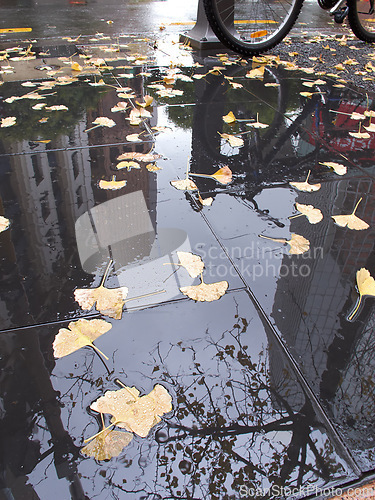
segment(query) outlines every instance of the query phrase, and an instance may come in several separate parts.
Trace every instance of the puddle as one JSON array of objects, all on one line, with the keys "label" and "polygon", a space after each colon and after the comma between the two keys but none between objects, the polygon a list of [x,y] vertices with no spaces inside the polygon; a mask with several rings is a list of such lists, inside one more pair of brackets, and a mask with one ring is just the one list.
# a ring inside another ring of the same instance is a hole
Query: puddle
[{"label": "puddle", "polygon": [[[374,277],[374,132],[370,129],[375,97],[340,83],[336,77],[308,74],[270,57],[266,67],[239,61],[236,57],[204,58],[188,53],[189,64],[181,67],[158,66],[147,41],[144,53],[102,41],[89,43],[50,51],[45,64],[56,62],[58,69],[35,70],[36,60],[2,62],[0,168],[1,214],[10,219],[10,228],[0,233],[2,380],[5,389],[1,413],[5,435],[4,482],[6,488],[27,498],[46,498],[58,487],[65,498],[92,498],[105,490],[115,498],[242,498],[258,488],[262,498],[300,498],[326,487],[333,487],[374,468],[373,405],[372,377],[374,360],[371,345],[375,309],[372,297],[364,298],[357,312],[356,272],[365,267]],[[120,389],[118,380],[146,395],[159,383],[171,394],[173,408],[143,436],[134,435],[130,444],[107,462],[81,455],[84,440],[101,430],[100,416],[89,406],[107,391]],[[108,289],[127,288],[118,319],[110,319],[111,330],[94,340],[108,360],[86,347],[54,360],[53,343],[58,330],[79,319],[107,319],[108,305],[84,306],[75,299],[76,289],[89,290],[102,286]],[[357,231],[337,226],[331,216],[350,214],[354,212],[370,227]],[[296,203],[320,209],[324,220],[313,225],[297,210]],[[308,246],[300,255],[289,253],[292,233],[303,236]],[[193,274],[180,252],[197,254],[205,266]],[[289,183],[307,180],[322,187],[315,192],[300,192]],[[196,186],[189,191],[172,184],[188,177]],[[198,287],[205,300],[192,301]],[[35,73],[23,75],[30,63]],[[232,125],[222,118],[233,113]]]}]

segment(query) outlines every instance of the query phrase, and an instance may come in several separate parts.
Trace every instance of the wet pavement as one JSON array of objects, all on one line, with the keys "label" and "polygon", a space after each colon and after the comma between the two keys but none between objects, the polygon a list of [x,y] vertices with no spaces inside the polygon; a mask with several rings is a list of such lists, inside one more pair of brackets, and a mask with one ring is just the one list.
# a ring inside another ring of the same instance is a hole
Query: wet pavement
[{"label": "wet pavement", "polygon": [[[293,45],[285,44],[263,60],[245,61],[233,55],[198,52],[178,44],[178,33],[194,19],[196,4],[177,14],[174,2],[112,2],[63,5],[48,2],[0,4],[2,28],[30,26],[32,33],[8,33],[0,36],[0,202],[0,214],[11,222],[0,234],[1,458],[0,499],[62,499],[153,499],[325,498],[339,494],[339,488],[371,477],[375,468],[374,399],[374,297],[359,298],[356,274],[362,267],[375,277],[374,230],[374,133],[371,126],[375,97],[368,89],[372,82],[371,49],[364,49],[363,86],[350,83],[350,71],[327,69],[311,60],[294,64]],[[81,302],[78,294],[104,286],[111,290],[128,288],[113,306]],[[69,330],[83,328],[82,320],[103,320],[91,328],[96,350],[83,339],[63,342],[64,353],[57,352],[58,339]],[[341,228],[331,216],[350,214],[354,214],[369,226],[365,229]],[[300,214],[295,203],[320,209],[323,219],[314,225]],[[114,390],[128,413],[115,400],[107,411],[98,412],[97,399]],[[342,42],[327,38],[313,44],[316,56]],[[203,260],[203,272],[192,270],[198,263],[179,265],[191,253]],[[300,191],[289,183],[307,179],[317,191]],[[294,233],[304,237],[302,250],[285,243]],[[348,41],[348,57],[359,57],[362,46]],[[188,178],[195,189],[176,189],[172,182]],[[141,398],[162,385],[164,396],[146,401]],[[222,118],[232,112],[237,120],[228,125]],[[233,146],[223,133],[243,140]],[[91,451],[81,451],[89,442],[96,444]],[[109,429],[90,441],[106,425]]]}]

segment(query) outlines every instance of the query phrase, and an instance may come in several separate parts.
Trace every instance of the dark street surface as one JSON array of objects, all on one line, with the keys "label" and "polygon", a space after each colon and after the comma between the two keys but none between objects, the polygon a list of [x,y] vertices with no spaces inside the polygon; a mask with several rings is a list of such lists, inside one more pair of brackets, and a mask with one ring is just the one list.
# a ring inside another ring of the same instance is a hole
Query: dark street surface
[{"label": "dark street surface", "polygon": [[[11,222],[0,234],[0,420],[0,500],[171,499],[207,500],[331,498],[345,487],[372,479],[375,466],[374,330],[375,326],[375,296],[358,296],[358,271],[365,269],[375,277],[374,229],[375,215],[374,181],[375,49],[352,38],[346,27],[333,27],[321,17],[318,6],[308,2],[291,38],[263,58],[245,61],[221,48],[217,52],[200,52],[178,43],[178,34],[191,28],[198,4],[178,0],[85,2],[0,0],[0,29],[31,28],[32,32],[0,33],[0,214]],[[98,351],[76,338],[70,353],[57,354],[57,336],[82,325],[80,319],[105,321],[108,331],[93,341]],[[104,284],[107,289],[126,288],[116,317],[108,306],[78,303],[77,289],[91,290]],[[120,420],[117,392],[110,410],[98,412],[95,402],[108,391],[120,391],[124,402]],[[203,273],[190,273],[178,251],[198,255],[204,263]],[[363,221],[361,230],[339,226],[332,216],[354,214]],[[301,204],[320,209],[323,219],[314,224],[300,214]],[[192,295],[202,280],[212,287],[206,300],[196,301]],[[141,400],[157,386],[170,395],[163,399]],[[188,176],[195,188],[178,190],[171,182]],[[307,179],[317,190],[304,192],[289,184]],[[87,440],[108,425],[108,430],[92,440],[94,451],[82,452]],[[293,254],[292,235],[303,235],[304,247]],[[237,120],[230,124],[223,120],[231,111]],[[375,282],[363,295],[375,295]],[[228,136],[243,140],[231,146]]]}]

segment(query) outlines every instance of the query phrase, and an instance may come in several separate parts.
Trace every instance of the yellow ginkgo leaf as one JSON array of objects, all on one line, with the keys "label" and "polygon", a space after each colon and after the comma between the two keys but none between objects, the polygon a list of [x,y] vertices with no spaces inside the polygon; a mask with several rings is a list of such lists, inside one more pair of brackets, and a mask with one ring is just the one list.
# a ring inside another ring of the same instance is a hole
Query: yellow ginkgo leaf
[{"label": "yellow ginkgo leaf", "polygon": [[170,184],[174,187],[179,190],[185,190],[189,191],[196,190],[198,189],[195,183],[191,179],[187,178],[180,180],[176,180],[170,181]]},{"label": "yellow ginkgo leaf", "polygon": [[253,128],[260,129],[267,128],[269,125],[259,122],[258,113],[257,114],[257,120],[254,122],[247,123],[247,125]]},{"label": "yellow ginkgo leaf", "polygon": [[116,431],[109,429],[96,436],[91,442],[81,449],[81,453],[87,456],[91,456],[97,460],[109,460],[114,457],[117,457],[122,451],[131,441],[133,437],[133,434],[125,431]]},{"label": "yellow ginkgo leaf", "polygon": [[226,140],[230,145],[232,147],[239,147],[243,146],[244,142],[243,139],[230,134],[222,133],[224,134],[220,134],[222,138]]},{"label": "yellow ginkgo leaf", "polygon": [[228,166],[223,166],[225,167],[222,167],[213,174],[204,174],[192,173],[190,174],[191,176],[208,178],[212,178],[218,182],[222,184],[227,184],[231,182],[232,178],[232,172]]},{"label": "yellow ginkgo leaf", "polygon": [[365,129],[369,132],[375,132],[375,125],[374,123],[370,123],[368,126],[364,126]]},{"label": "yellow ginkgo leaf", "polygon": [[321,188],[321,184],[309,184],[308,181],[311,171],[309,171],[306,180],[303,182],[290,182],[289,184],[296,189],[300,191],[307,192],[312,192],[317,191]]},{"label": "yellow ginkgo leaf", "polygon": [[111,108],[111,112],[122,112],[126,110],[128,105],[127,104],[127,103],[123,101],[119,101],[115,106]]},{"label": "yellow ginkgo leaf", "polygon": [[1,119],[1,123],[0,127],[3,128],[10,127],[16,124],[16,117],[12,116],[4,118]]},{"label": "yellow ginkgo leaf", "polygon": [[320,164],[328,167],[333,169],[335,173],[341,176],[346,174],[347,172],[347,167],[339,163],[335,162],[319,162]]},{"label": "yellow ginkgo leaf", "polygon": [[187,270],[190,276],[194,278],[198,276],[203,272],[204,264],[200,256],[189,252],[177,251],[177,255],[179,259],[179,264]]},{"label": "yellow ginkgo leaf", "polygon": [[319,209],[314,207],[311,205],[306,205],[298,203],[296,203],[296,206],[297,210],[301,212],[301,214],[305,215],[311,224],[316,224],[320,222],[323,218],[323,214],[322,213]]},{"label": "yellow ginkgo leaf", "polygon": [[97,288],[89,289],[76,289],[74,293],[75,299],[83,310],[90,310],[95,305],[96,309],[103,314],[115,319],[121,319],[122,315],[123,306],[128,293],[128,287],[122,287],[111,289],[106,288],[104,284],[110,268],[114,262],[110,261],[105,272],[100,284]]},{"label": "yellow ginkgo leaf", "polygon": [[347,227],[354,230],[364,230],[369,228],[369,225],[364,221],[356,216],[355,213],[362,198],[360,198],[355,207],[352,213],[348,215],[343,215],[331,216],[340,227]]},{"label": "yellow ginkgo leaf", "polygon": [[116,168],[120,170],[125,168],[129,171],[133,168],[138,169],[142,168],[138,165],[140,164],[134,161],[122,161],[116,165]]},{"label": "yellow ginkgo leaf", "polygon": [[100,413],[107,413],[114,416],[111,420],[112,424],[125,429],[142,437],[146,437],[153,426],[160,422],[160,417],[172,410],[171,397],[167,390],[162,385],[157,384],[149,394],[139,397],[139,391],[134,387],[127,387],[114,391],[108,391],[90,406],[91,409]]},{"label": "yellow ginkgo leaf", "polygon": [[357,112],[352,112],[350,116],[350,119],[357,120],[363,120],[365,119],[365,115]]},{"label": "yellow ginkgo leaf", "polygon": [[151,105],[153,101],[154,100],[152,96],[148,95],[145,95],[144,98],[144,102],[142,102],[136,101],[136,104],[144,108],[145,107],[147,107]]},{"label": "yellow ginkgo leaf", "polygon": [[46,105],[45,110],[52,111],[65,111],[69,108],[64,105],[54,105],[52,106],[47,106]]},{"label": "yellow ginkgo leaf", "polygon": [[9,228],[10,224],[10,220],[2,216],[0,216],[0,233],[4,231]]},{"label": "yellow ginkgo leaf", "polygon": [[126,136],[126,140],[130,142],[142,142],[142,139],[138,136],[141,134],[130,134]]},{"label": "yellow ginkgo leaf", "polygon": [[161,170],[161,167],[160,167],[155,164],[150,163],[146,165],[146,169],[151,172],[155,172]]},{"label": "yellow ginkgo leaf", "polygon": [[99,182],[99,186],[101,189],[108,190],[117,190],[121,189],[126,186],[127,182],[126,180],[116,181],[115,177],[114,175],[110,181],[104,180],[100,180]]},{"label": "yellow ginkgo leaf", "polygon": [[368,270],[364,268],[359,269],[356,274],[356,279],[358,291],[360,296],[357,305],[354,310],[350,315],[348,319],[350,320],[354,317],[358,310],[364,296],[370,296],[375,297],[375,281]]},{"label": "yellow ginkgo leaf", "polygon": [[156,154],[152,153],[127,152],[122,154],[118,156],[117,160],[137,160],[141,162],[152,162],[162,157],[161,156],[161,155]]},{"label": "yellow ginkgo leaf", "polygon": [[222,117],[224,122],[230,124],[235,122],[236,120],[236,118],[233,112],[231,110],[228,114]]},{"label": "yellow ginkgo leaf", "polygon": [[257,78],[264,78],[265,66],[261,66],[256,68],[255,68],[247,72],[245,76],[247,77],[245,78],[252,78],[250,79]]},{"label": "yellow ginkgo leaf", "polygon": [[304,97],[311,98],[314,94],[315,93],[309,92],[300,92],[300,96],[301,95]]},{"label": "yellow ginkgo leaf", "polygon": [[368,139],[370,138],[370,134],[366,132],[349,132],[349,135],[356,138],[361,139]]},{"label": "yellow ginkgo leaf", "polygon": [[208,284],[204,283],[203,279],[201,274],[201,284],[193,286],[181,287],[180,290],[183,294],[196,301],[204,302],[205,301],[210,302],[218,299],[224,295],[229,285],[227,281],[222,281],[214,283]]},{"label": "yellow ginkgo leaf", "polygon": [[107,359],[109,359],[93,345],[93,341],[111,329],[112,327],[111,323],[101,319],[93,319],[89,320],[81,319],[77,321],[69,323],[68,328],[61,328],[55,338],[53,343],[54,355],[55,358],[60,358],[72,353],[85,346],[91,346]]},{"label": "yellow ginkgo leaf", "polygon": [[103,126],[111,128],[116,125],[116,122],[113,120],[106,117],[97,117],[93,122],[93,124],[101,126]]},{"label": "yellow ginkgo leaf", "polygon": [[310,241],[298,234],[292,233],[290,241],[284,238],[273,238],[263,235],[259,235],[260,237],[277,242],[282,243],[288,243],[290,246],[289,253],[295,255],[302,254],[309,250],[310,246]]},{"label": "yellow ginkgo leaf", "polygon": [[213,202],[213,198],[212,197],[208,197],[203,199],[199,193],[198,194],[198,199],[200,203],[204,206],[211,206]]},{"label": "yellow ginkgo leaf", "polygon": [[74,71],[80,72],[84,69],[83,68],[78,62],[72,62],[71,65],[71,69]]}]

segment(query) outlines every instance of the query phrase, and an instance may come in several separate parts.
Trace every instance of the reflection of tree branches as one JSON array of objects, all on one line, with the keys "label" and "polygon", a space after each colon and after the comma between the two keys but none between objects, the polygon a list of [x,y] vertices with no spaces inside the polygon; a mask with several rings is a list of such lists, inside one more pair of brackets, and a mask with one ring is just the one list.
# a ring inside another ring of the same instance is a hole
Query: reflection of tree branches
[{"label": "reflection of tree branches", "polygon": [[[181,342],[169,349],[167,355],[163,356],[159,345],[155,352],[162,379],[168,385],[173,385],[178,404],[173,420],[166,420],[169,435],[155,434],[163,459],[162,466],[168,489],[172,496],[182,489],[194,496],[198,484],[201,495],[206,494],[213,498],[223,498],[229,485],[229,477],[233,481],[232,489],[249,482],[259,486],[263,478],[271,484],[301,486],[308,480],[329,480],[331,473],[337,469],[337,465],[330,455],[332,451],[324,440],[317,445],[316,433],[312,438],[311,431],[321,427],[310,403],[294,380],[294,375],[285,362],[283,371],[275,378],[268,350],[261,351],[256,360],[252,358],[243,342],[249,326],[245,319],[237,317],[233,328],[223,333],[219,339],[207,338],[203,341],[199,339],[186,346]],[[167,367],[167,358],[180,356],[190,353],[191,363],[188,373],[171,374]],[[217,360],[215,373],[199,363],[202,341],[205,346],[203,350],[213,350],[212,358]],[[202,470],[206,472],[205,483],[202,483]],[[271,345],[269,349],[277,349]],[[296,401],[301,401],[298,407]]]}]

